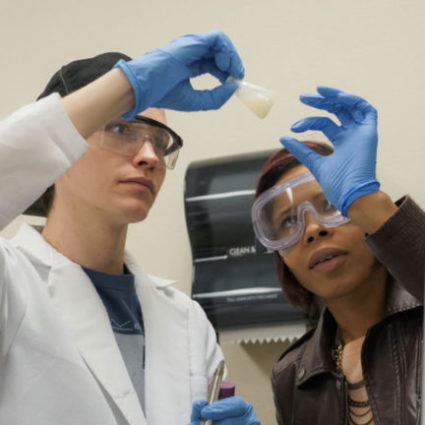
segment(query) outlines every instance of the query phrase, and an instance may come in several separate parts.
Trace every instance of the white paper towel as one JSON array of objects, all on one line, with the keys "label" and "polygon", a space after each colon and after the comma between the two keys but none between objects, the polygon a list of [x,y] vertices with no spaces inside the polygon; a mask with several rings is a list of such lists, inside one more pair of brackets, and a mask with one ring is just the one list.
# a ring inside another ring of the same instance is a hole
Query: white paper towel
[{"label": "white paper towel", "polygon": [[260,344],[274,342],[287,342],[292,343],[306,332],[306,323],[297,323],[295,324],[287,324],[245,328],[224,330],[219,331],[219,339],[221,343],[236,343],[240,344],[255,343]]}]

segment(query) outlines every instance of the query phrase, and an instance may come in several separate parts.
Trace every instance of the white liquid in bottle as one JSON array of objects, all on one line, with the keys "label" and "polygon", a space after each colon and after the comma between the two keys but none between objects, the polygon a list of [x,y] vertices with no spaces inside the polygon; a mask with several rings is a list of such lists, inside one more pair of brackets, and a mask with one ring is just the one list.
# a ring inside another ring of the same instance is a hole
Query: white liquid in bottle
[{"label": "white liquid in bottle", "polygon": [[228,79],[237,84],[238,88],[235,93],[238,98],[259,118],[263,118],[267,115],[274,103],[276,95],[275,93],[262,87],[240,80],[230,78]]},{"label": "white liquid in bottle", "polygon": [[260,118],[265,118],[274,103],[274,99],[261,93],[257,92],[251,92],[244,94],[236,94],[240,99],[254,114]]}]

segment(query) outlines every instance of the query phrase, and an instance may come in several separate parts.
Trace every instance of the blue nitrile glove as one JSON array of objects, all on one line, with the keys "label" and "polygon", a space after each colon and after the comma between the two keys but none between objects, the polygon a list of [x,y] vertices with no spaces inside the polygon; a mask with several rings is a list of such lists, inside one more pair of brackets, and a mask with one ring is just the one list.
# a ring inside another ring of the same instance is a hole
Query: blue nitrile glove
[{"label": "blue nitrile glove", "polygon": [[[230,39],[221,30],[198,34],[189,34],[176,39],[166,46],[149,52],[140,58],[128,62],[121,60],[114,66],[121,69],[131,84],[135,95],[135,108],[122,116],[126,119],[132,119],[138,113],[150,107],[166,108],[184,111],[192,111],[218,109],[229,99],[237,88],[235,84],[224,81],[230,76],[240,80],[244,75],[244,69],[241,60]],[[197,76],[208,73],[219,79],[222,84],[211,90],[194,90],[189,79]]]},{"label": "blue nitrile glove", "polygon": [[300,95],[300,100],[307,105],[334,113],[342,125],[337,124],[328,117],[310,117],[299,120],[290,128],[294,132],[303,132],[307,130],[321,130],[334,145],[334,152],[328,156],[323,156],[315,152],[294,138],[285,136],[280,139],[281,143],[302,163],[309,169],[319,183],[327,199],[346,217],[349,206],[358,198],[379,190],[380,185],[376,178],[377,128],[377,111],[365,100],[361,98],[330,87],[319,86],[317,90],[320,95]]},{"label": "blue nitrile glove", "polygon": [[235,396],[222,399],[208,405],[207,406],[205,400],[199,400],[194,402],[191,417],[191,421],[190,425],[199,425],[202,419],[209,419],[213,421],[213,425],[260,425],[260,422],[255,414],[252,405],[241,398],[236,396]]}]

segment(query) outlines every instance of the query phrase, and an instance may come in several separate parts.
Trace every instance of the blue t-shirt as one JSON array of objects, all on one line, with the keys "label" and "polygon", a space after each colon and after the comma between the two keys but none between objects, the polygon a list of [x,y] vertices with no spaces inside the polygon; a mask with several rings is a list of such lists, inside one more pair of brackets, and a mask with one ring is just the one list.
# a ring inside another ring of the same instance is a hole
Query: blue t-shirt
[{"label": "blue t-shirt", "polygon": [[117,275],[100,272],[83,267],[83,269],[93,283],[108,313],[112,328],[125,363],[143,410],[145,410],[144,396],[145,392],[144,383],[145,353],[145,340],[142,313],[138,297],[136,292],[134,275],[130,273],[127,269],[125,274]]}]

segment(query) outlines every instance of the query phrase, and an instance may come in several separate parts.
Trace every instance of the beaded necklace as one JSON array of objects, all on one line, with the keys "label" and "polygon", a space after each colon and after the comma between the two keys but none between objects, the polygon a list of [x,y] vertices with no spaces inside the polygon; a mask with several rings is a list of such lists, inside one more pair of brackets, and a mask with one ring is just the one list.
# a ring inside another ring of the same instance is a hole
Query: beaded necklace
[{"label": "beaded necklace", "polygon": [[[373,416],[369,401],[368,399],[362,401],[354,400],[351,396],[350,392],[361,389],[361,388],[365,387],[365,382],[363,378],[360,382],[352,383],[347,380],[347,385],[348,391],[347,395],[348,403],[348,422],[352,425],[370,425],[373,421]],[[336,370],[339,374],[344,374],[342,367],[342,354],[344,346],[338,331],[334,348],[334,355]],[[366,422],[358,422],[365,418]]]}]

